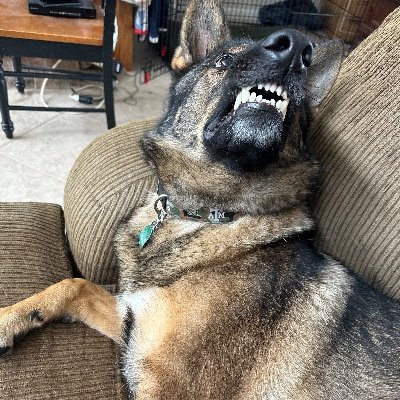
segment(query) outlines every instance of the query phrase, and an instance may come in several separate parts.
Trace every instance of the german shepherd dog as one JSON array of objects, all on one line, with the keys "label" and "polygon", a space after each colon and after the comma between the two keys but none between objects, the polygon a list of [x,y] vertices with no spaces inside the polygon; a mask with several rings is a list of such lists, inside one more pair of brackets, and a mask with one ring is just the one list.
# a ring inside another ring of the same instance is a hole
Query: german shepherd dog
[{"label": "german shepherd dog", "polygon": [[399,304],[369,288],[339,263],[313,249],[308,238],[315,227],[308,208],[313,183],[318,173],[318,166],[307,153],[304,142],[310,119],[309,102],[315,102],[321,90],[309,82],[328,82],[326,71],[312,62],[321,58],[325,46],[315,48],[304,34],[290,29],[276,32],[261,41],[231,40],[221,5],[216,0],[190,1],[182,26],[180,44],[171,63],[176,71],[165,114],[156,128],[143,137],[142,146],[145,154],[156,170],[159,180],[158,193],[149,197],[148,205],[141,208],[119,230],[116,243],[120,266],[119,294],[115,296],[83,279],[64,280],[25,300],[0,310],[0,349],[5,354],[18,336],[51,320],[65,316],[83,322],[121,344],[122,370],[132,397],[138,400],[377,399],[400,399]]}]

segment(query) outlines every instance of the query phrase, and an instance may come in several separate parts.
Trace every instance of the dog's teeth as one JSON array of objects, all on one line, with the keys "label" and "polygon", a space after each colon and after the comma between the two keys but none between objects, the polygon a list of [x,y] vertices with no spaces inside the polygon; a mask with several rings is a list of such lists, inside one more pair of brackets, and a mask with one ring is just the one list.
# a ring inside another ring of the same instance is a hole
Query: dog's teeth
[{"label": "dog's teeth", "polygon": [[246,103],[249,99],[250,97],[250,93],[248,89],[249,88],[243,88],[241,94],[242,95],[241,100],[242,103]]},{"label": "dog's teeth", "polygon": [[237,95],[234,106],[234,110],[236,110],[241,103],[242,101],[242,92],[241,92]]},{"label": "dog's teeth", "polygon": [[260,84],[257,85],[258,90],[264,89],[267,91],[276,92],[277,95],[282,97],[284,101],[280,100],[277,101],[273,99],[269,100],[263,98],[262,95],[257,95],[257,93],[253,91],[249,91],[252,89],[255,90],[254,87],[247,87],[243,88],[236,98],[234,106],[234,110],[238,110],[237,109],[241,103],[254,102],[263,103],[274,106],[277,110],[281,112],[284,118],[286,114],[287,109],[289,102],[288,96],[286,90],[283,89],[283,87],[274,83],[272,84],[268,83],[264,85]]},{"label": "dog's teeth", "polygon": [[289,100],[285,99],[282,103],[280,107],[280,109],[283,115],[283,118],[284,120],[287,112],[287,108],[289,103]]},{"label": "dog's teeth", "polygon": [[281,101],[283,100],[279,100],[274,104],[273,104],[278,111],[282,114],[283,119],[284,121],[286,113],[288,101],[287,100]]}]

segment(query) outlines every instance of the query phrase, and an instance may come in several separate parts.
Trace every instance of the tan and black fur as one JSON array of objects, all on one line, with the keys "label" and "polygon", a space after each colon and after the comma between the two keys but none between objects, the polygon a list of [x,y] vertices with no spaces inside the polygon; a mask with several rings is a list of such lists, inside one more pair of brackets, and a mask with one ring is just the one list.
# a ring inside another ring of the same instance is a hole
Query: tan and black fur
[{"label": "tan and black fur", "polygon": [[[324,56],[333,54],[331,44],[314,49],[316,63],[310,65],[311,45],[305,36],[295,31],[282,31],[259,42],[231,40],[221,7],[216,0],[201,2],[191,1],[183,24],[180,43],[172,63],[176,71],[165,114],[157,127],[141,140],[144,152],[157,171],[161,189],[173,203],[183,209],[213,207],[236,213],[238,218],[228,224],[216,224],[168,215],[142,250],[137,243],[138,233],[157,216],[154,209],[158,194],[150,194],[147,205],[137,210],[118,232],[116,246],[120,264],[119,293],[116,297],[84,279],[65,280],[26,300],[0,310],[0,351],[5,354],[20,335],[51,320],[65,316],[85,323],[121,344],[122,370],[132,397],[138,400],[369,399],[397,399],[400,393],[399,348],[400,327],[398,303],[372,290],[336,261],[317,252],[311,247],[310,234],[314,228],[308,206],[313,183],[318,175],[318,166],[308,155],[304,143],[310,115],[309,104],[319,102],[317,82],[326,82],[329,75]],[[236,112],[231,112],[239,89],[272,81],[284,87],[291,99],[285,120],[274,107],[260,104],[241,105]]]}]

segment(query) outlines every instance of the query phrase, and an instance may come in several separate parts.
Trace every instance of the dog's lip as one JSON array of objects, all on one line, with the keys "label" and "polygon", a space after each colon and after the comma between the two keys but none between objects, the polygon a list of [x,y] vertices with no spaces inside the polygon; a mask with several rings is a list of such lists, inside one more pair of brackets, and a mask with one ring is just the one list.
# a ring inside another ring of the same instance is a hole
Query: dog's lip
[{"label": "dog's lip", "polygon": [[260,112],[268,114],[273,114],[280,119],[283,115],[273,106],[271,104],[255,102],[248,102],[246,103],[242,103],[234,113],[232,109],[232,111],[226,114],[220,119],[216,118],[212,119],[204,131],[204,136],[207,140],[214,136],[217,130],[224,124],[230,124],[231,120],[239,115],[243,112],[254,110],[256,112]]},{"label": "dog's lip", "polygon": [[234,113],[242,104],[255,103],[259,103],[273,106],[280,114],[284,121],[290,100],[287,93],[286,89],[282,86],[275,83],[267,83],[265,84],[261,83],[253,86],[249,86],[239,89],[239,93],[237,94],[233,108]]},{"label": "dog's lip", "polygon": [[258,111],[263,111],[273,113],[279,115],[281,115],[276,108],[276,107],[268,103],[264,102],[248,102],[240,104],[236,111],[240,112],[241,109],[246,109],[251,110],[249,109],[254,109]]}]

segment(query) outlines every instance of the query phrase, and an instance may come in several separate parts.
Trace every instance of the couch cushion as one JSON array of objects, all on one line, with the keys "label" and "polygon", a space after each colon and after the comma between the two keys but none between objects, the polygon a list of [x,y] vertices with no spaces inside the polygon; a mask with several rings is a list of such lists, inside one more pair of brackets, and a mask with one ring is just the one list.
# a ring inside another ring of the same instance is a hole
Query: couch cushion
[{"label": "couch cushion", "polygon": [[[42,329],[32,332],[22,341],[16,345],[13,354],[0,359],[0,400],[22,399],[26,400],[37,399],[118,399],[123,398],[122,386],[117,365],[117,352],[111,341],[80,323],[72,324],[51,323]],[[57,205],[32,203],[0,203],[0,307],[7,306],[25,298],[64,278],[73,276],[65,241],[62,208]]]},{"label": "couch cushion", "polygon": [[315,213],[319,226],[317,243],[320,249],[341,260],[367,281],[391,296],[400,297],[400,138],[399,130],[400,116],[399,100],[400,94],[400,7],[384,21],[380,27],[354,50],[344,62],[334,86],[322,105],[320,114],[311,134],[310,141],[316,155],[322,162],[324,169],[322,184],[316,200]]},{"label": "couch cushion", "polygon": [[66,226],[71,249],[75,260],[82,274],[93,282],[103,284],[112,284],[117,282],[117,272],[116,258],[113,244],[116,231],[121,221],[127,218],[132,212],[144,199],[149,191],[156,189],[156,180],[154,172],[144,160],[139,144],[139,140],[145,132],[154,126],[155,120],[147,120],[133,122],[114,128],[93,141],[80,155],[76,161],[69,175],[65,189],[64,199]]}]

